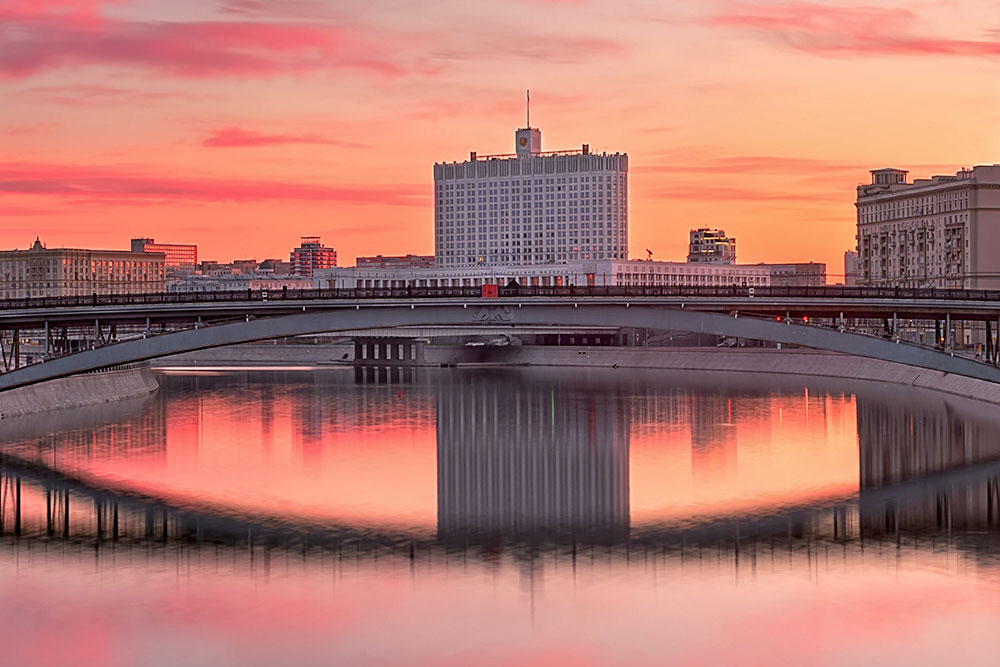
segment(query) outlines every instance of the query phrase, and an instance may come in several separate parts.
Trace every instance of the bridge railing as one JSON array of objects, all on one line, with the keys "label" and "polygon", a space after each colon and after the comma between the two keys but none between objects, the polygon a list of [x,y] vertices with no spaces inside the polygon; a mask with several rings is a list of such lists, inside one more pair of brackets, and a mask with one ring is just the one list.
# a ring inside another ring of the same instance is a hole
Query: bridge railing
[{"label": "bridge railing", "polygon": [[[812,287],[691,286],[534,286],[505,285],[497,287],[497,297],[690,297],[848,299],[895,299],[994,302],[1000,302],[1000,290],[982,290],[926,288],[849,287],[841,286]],[[171,292],[49,297],[33,297],[17,299],[0,299],[0,310],[12,310],[99,306],[294,301],[306,300],[440,298],[484,298],[481,286],[451,286],[447,287],[370,287],[333,289],[251,290],[209,292]]]}]

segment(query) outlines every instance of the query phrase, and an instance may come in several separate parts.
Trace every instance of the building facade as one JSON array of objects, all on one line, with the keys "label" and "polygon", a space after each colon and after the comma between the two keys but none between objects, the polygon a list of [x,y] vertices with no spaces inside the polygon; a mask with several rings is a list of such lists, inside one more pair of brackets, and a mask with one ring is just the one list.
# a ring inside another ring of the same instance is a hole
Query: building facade
[{"label": "building facade", "polygon": [[826,276],[827,272],[825,263],[809,262],[805,263],[762,264],[758,266],[766,267],[770,272],[770,285],[778,287],[821,287],[826,286],[827,282]]},{"label": "building facade", "polygon": [[282,276],[290,275],[291,270],[291,266],[290,262],[285,261],[274,258],[269,258],[264,260],[257,266],[256,271],[259,274]]},{"label": "building facade", "polygon": [[305,277],[278,276],[262,274],[230,274],[217,276],[197,275],[187,275],[170,281],[167,287],[167,291],[173,293],[194,293],[227,292],[254,290],[265,290],[271,292],[280,292],[284,290],[292,290],[311,289],[313,285],[313,279]]},{"label": "building facade", "polygon": [[431,267],[435,265],[435,257],[432,255],[418,255],[409,254],[402,256],[385,256],[381,255],[356,257],[356,265],[360,266],[384,268],[401,267]]},{"label": "building facade", "polygon": [[0,298],[50,297],[163,292],[165,285],[165,256],[161,253],[59,248],[46,249],[37,238],[30,250],[0,251]]},{"label": "building facade", "polygon": [[960,170],[954,175],[939,176],[907,182],[907,170],[881,169],[871,171],[872,183],[857,187],[858,285],[885,286],[1000,289],[1000,163]]},{"label": "building facade", "polygon": [[439,267],[452,268],[492,265],[519,266],[586,260],[625,260],[628,256],[628,155],[620,153],[592,154],[585,143],[580,150],[541,152],[541,130],[529,126],[515,131],[515,154],[479,156],[473,151],[467,161],[434,164],[435,259]]},{"label": "building facade", "polygon": [[290,253],[291,275],[311,277],[316,270],[337,267],[337,253],[335,249],[324,246],[317,235],[311,237],[302,237],[300,246]]},{"label": "building facade", "polygon": [[770,267],[759,265],[694,264],[679,262],[663,262],[636,260],[593,260],[551,264],[468,267],[400,268],[344,267],[316,272],[313,277],[315,287],[323,289],[337,288],[408,287],[473,287],[488,284],[507,285],[511,280],[525,286],[729,286],[734,285],[754,287],[771,285]]},{"label": "building facade", "polygon": [[736,263],[736,238],[727,237],[724,230],[720,229],[699,228],[690,231],[689,250],[687,261],[691,263],[711,263],[732,264]]},{"label": "building facade", "polygon": [[849,250],[844,252],[844,286],[856,286],[858,277],[858,252]]},{"label": "building facade", "polygon": [[162,253],[164,257],[164,264],[167,269],[180,268],[187,268],[194,269],[198,262],[197,245],[155,243],[153,238],[133,238],[131,242],[131,251],[135,253]]}]

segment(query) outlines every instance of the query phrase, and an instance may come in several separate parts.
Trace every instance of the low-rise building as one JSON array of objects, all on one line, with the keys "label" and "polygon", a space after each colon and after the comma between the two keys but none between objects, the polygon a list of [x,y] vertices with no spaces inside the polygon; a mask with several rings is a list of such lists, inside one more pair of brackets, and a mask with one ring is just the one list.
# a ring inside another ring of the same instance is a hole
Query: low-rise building
[{"label": "low-rise building", "polygon": [[231,292],[251,290],[264,290],[277,293],[285,289],[292,290],[311,289],[314,281],[310,278],[285,276],[281,277],[262,274],[229,274],[216,276],[196,275],[188,275],[172,281],[167,286],[167,291],[173,293],[192,293]]},{"label": "low-rise building", "polygon": [[269,258],[262,261],[257,267],[256,272],[263,275],[286,276],[291,275],[291,263],[289,262],[274,258]]},{"label": "low-rise building", "polygon": [[418,255],[409,254],[402,256],[385,256],[381,255],[356,257],[356,265],[361,266],[382,268],[403,267],[431,267],[435,265],[435,259],[434,255]]},{"label": "low-rise building", "polygon": [[61,248],[46,249],[38,238],[29,250],[0,251],[0,298],[79,296],[131,293],[146,293],[163,292],[165,284],[165,258],[163,253]]},{"label": "low-rise building", "polygon": [[759,264],[758,266],[766,267],[770,272],[770,285],[777,287],[821,287],[826,286],[826,263],[809,262],[807,263]]},{"label": "low-rise building", "polygon": [[314,272],[314,283],[317,288],[430,287],[479,286],[486,284],[505,285],[512,281],[525,286],[626,286],[639,285],[662,286],[768,286],[771,280],[770,268],[760,265],[695,264],[680,262],[664,262],[637,260],[595,260],[517,266],[380,268],[363,266],[336,268]]}]

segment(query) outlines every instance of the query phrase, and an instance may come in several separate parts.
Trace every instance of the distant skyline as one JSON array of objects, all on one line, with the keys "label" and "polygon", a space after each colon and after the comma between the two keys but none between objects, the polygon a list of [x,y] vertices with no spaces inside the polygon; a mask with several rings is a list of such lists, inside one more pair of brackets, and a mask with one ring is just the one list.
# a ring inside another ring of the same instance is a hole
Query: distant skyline
[{"label": "distant skyline", "polygon": [[835,283],[855,234],[854,188],[874,167],[899,166],[918,178],[1000,160],[1000,7],[994,0],[883,2],[665,2],[661,0],[512,0],[504,4],[427,0],[419,4],[390,0],[358,4],[329,0],[0,0],[0,249],[28,248],[37,235],[49,246],[127,248],[132,237],[148,236],[167,243],[197,243],[204,258],[283,257],[306,235],[320,235],[349,265],[357,255],[433,253],[432,164],[484,153],[512,153],[514,129],[524,124],[524,89],[532,90],[532,124],[542,129],[545,149],[592,147],[630,155],[630,255],[683,262],[691,227],[720,227],[739,239],[739,262],[823,261]]}]

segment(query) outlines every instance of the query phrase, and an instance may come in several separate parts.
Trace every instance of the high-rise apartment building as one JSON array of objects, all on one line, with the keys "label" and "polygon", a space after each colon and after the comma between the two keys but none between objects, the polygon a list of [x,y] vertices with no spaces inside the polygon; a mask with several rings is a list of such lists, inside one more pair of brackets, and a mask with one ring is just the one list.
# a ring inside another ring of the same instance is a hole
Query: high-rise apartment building
[{"label": "high-rise apartment building", "polygon": [[88,296],[92,294],[114,294],[163,292],[165,285],[165,259],[163,254],[125,251],[55,248],[45,248],[37,238],[30,250],[0,251],[0,298],[54,297],[61,296]]},{"label": "high-rise apartment building", "polygon": [[1000,163],[960,170],[954,175],[939,176],[907,182],[907,171],[896,169],[873,169],[871,184],[857,186],[858,285],[1000,289]]},{"label": "high-rise apartment building", "polygon": [[164,263],[166,268],[189,268],[194,269],[198,262],[197,245],[156,243],[153,238],[132,238],[131,243],[131,252],[162,253],[165,259]]},{"label": "high-rise apartment building", "polygon": [[699,228],[690,231],[689,251],[687,259],[688,263],[711,263],[732,264],[736,263],[736,238],[727,237],[724,230],[720,229]]},{"label": "high-rise apartment building", "polygon": [[438,266],[448,268],[488,265],[527,265],[583,260],[627,260],[628,251],[628,155],[620,153],[591,154],[587,143],[578,150],[542,152],[540,129],[528,126],[515,131],[515,153],[479,156],[473,151],[465,161],[434,164],[435,226],[435,255]]},{"label": "high-rise apartment building", "polygon": [[301,237],[301,245],[290,253],[291,275],[305,276],[312,277],[314,270],[333,268],[337,266],[337,251],[322,244],[319,236]]}]

